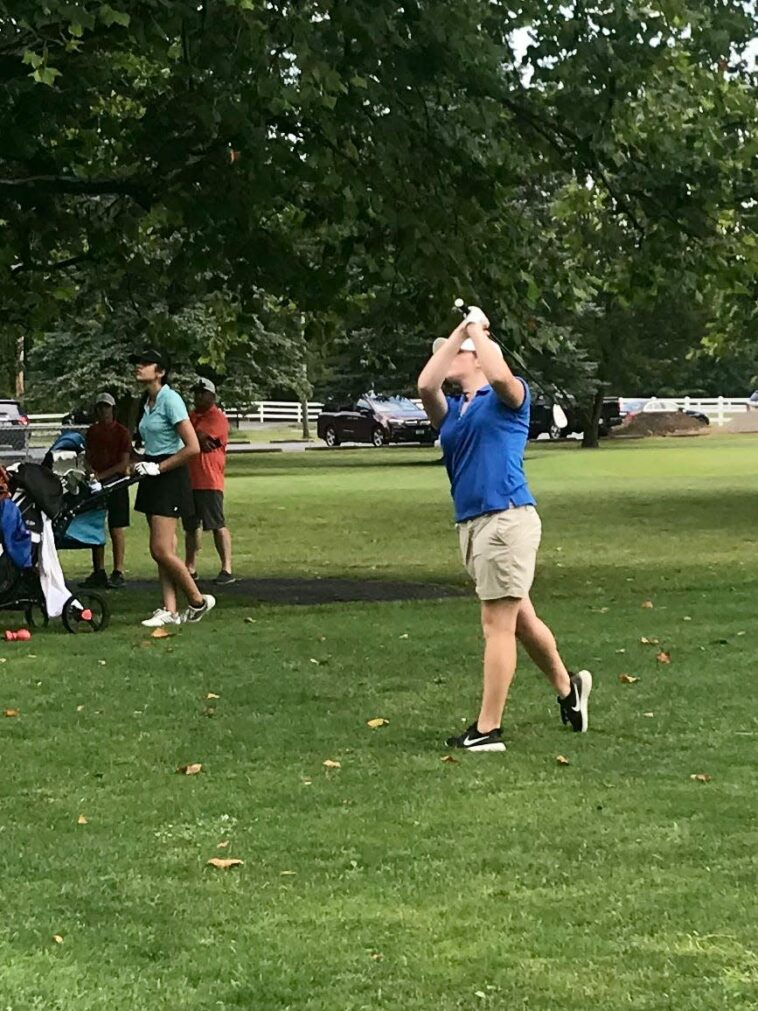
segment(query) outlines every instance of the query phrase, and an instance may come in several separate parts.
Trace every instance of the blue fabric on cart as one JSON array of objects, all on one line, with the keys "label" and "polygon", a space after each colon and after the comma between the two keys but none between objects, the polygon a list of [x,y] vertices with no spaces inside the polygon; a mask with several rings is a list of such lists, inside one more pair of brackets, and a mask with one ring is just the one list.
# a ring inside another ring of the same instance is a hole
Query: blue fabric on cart
[{"label": "blue fabric on cart", "polygon": [[106,541],[106,523],[107,509],[103,508],[82,513],[74,517],[65,529],[64,533],[56,538],[56,546],[60,549],[73,549],[104,545]]},{"label": "blue fabric on cart", "polygon": [[24,522],[19,508],[14,501],[8,499],[0,502],[0,537],[4,550],[16,568],[22,571],[32,566],[32,547],[31,536]]}]

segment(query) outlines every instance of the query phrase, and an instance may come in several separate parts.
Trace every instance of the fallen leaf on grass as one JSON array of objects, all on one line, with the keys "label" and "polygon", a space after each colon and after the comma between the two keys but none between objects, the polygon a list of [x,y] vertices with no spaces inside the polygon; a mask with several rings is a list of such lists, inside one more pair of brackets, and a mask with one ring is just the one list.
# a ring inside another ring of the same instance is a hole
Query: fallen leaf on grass
[{"label": "fallen leaf on grass", "polygon": [[182,774],[189,776],[195,775],[201,772],[203,767],[201,763],[195,763],[177,767],[176,772]]},{"label": "fallen leaf on grass", "polygon": [[683,619],[683,621],[687,622],[691,622],[692,621],[692,617],[688,616],[684,616]]},{"label": "fallen leaf on grass", "polygon": [[217,844],[217,849],[224,849],[228,848],[229,844],[229,840],[223,840]]},{"label": "fallen leaf on grass", "polygon": [[373,952],[369,955],[372,960],[379,961],[383,960],[383,956],[381,953],[377,952]]},{"label": "fallen leaf on grass", "polygon": [[315,665],[319,665],[320,663],[320,661],[318,659],[314,658],[310,658],[310,663],[311,663]]},{"label": "fallen leaf on grass", "polygon": [[562,755],[558,755],[556,758],[556,763],[562,766],[566,766],[570,764],[570,760],[566,756]]},{"label": "fallen leaf on grass", "polygon": [[106,660],[100,660],[98,661],[99,665],[104,666],[107,664]]},{"label": "fallen leaf on grass", "polygon": [[654,712],[646,712],[642,714],[644,717],[651,718],[655,716]]},{"label": "fallen leaf on grass", "polygon": [[704,783],[710,782],[712,778],[710,775],[703,773],[696,774],[692,774],[689,779]]},{"label": "fallen leaf on grass", "polygon": [[215,700],[220,698],[220,695],[217,694],[212,692],[208,692],[206,696],[207,701],[208,700]]},{"label": "fallen leaf on grass", "polygon": [[458,764],[458,759],[457,759],[451,755],[445,755],[440,759],[443,763],[452,764]]},{"label": "fallen leaf on grass", "polygon": [[402,640],[406,640],[409,639],[409,634],[407,633],[405,633],[401,635],[398,637]]},{"label": "fallen leaf on grass", "polygon": [[163,627],[158,627],[153,630],[151,634],[151,638],[158,639],[163,639],[171,637],[173,633],[172,633]]},{"label": "fallen leaf on grass", "polygon": [[219,869],[228,869],[234,867],[243,865],[244,861],[237,858],[221,858],[215,857],[208,860],[207,864]]},{"label": "fallen leaf on grass", "polygon": [[626,649],[624,648],[623,648],[616,650],[616,653],[619,654],[624,654],[626,653]]},{"label": "fallen leaf on grass", "polygon": [[669,652],[665,651],[660,651],[656,656],[656,662],[663,664],[669,664],[671,661],[671,656]]},{"label": "fallen leaf on grass", "polygon": [[81,712],[84,710],[85,706],[83,704],[76,706],[76,710],[77,712]]},{"label": "fallen leaf on grass", "polygon": [[293,870],[284,870],[280,872],[280,876],[294,876],[298,873],[297,872]]},{"label": "fallen leaf on grass", "polygon": [[639,642],[643,645],[658,645],[660,641],[656,638],[642,637]]},{"label": "fallen leaf on grass", "polygon": [[654,605],[652,601],[648,600],[646,600],[641,605],[643,609],[653,609]]},{"label": "fallen leaf on grass", "polygon": [[84,825],[88,824],[88,820],[82,813],[78,818],[77,823],[80,825]]},{"label": "fallen leaf on grass", "polygon": [[330,769],[341,769],[341,762],[327,759],[322,763],[325,768]]},{"label": "fallen leaf on grass", "polygon": [[3,715],[8,718],[17,717],[20,715],[20,710],[11,708],[7,708],[9,709],[5,709]]},{"label": "fallen leaf on grass", "polygon": [[371,728],[379,728],[385,726],[389,724],[389,720],[382,718],[375,718],[367,721],[367,725]]},{"label": "fallen leaf on grass", "polygon": [[55,934],[52,938],[55,943],[59,944],[63,944],[64,940],[62,936],[57,934]]},{"label": "fallen leaf on grass", "polygon": [[301,780],[303,786],[308,786],[312,785],[312,780],[307,778],[305,778]]},{"label": "fallen leaf on grass", "polygon": [[639,681],[639,677],[634,676],[627,674],[621,674],[619,677],[619,681],[623,684],[633,684]]},{"label": "fallen leaf on grass", "polygon": [[244,620],[245,623],[256,623],[256,619],[250,617],[246,617]]},{"label": "fallen leaf on grass", "polygon": [[[5,663],[7,662],[7,658],[5,657],[0,657],[0,663]],[[738,633],[741,634],[745,634],[743,633]]]}]

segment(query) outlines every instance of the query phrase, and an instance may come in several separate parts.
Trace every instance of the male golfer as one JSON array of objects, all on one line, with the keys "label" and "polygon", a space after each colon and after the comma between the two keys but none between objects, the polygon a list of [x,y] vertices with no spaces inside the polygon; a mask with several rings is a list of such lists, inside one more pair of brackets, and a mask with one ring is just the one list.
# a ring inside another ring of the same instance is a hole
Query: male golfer
[{"label": "male golfer", "polygon": [[184,520],[186,557],[186,564],[192,576],[196,578],[197,555],[201,546],[201,531],[212,531],[215,547],[222,567],[214,580],[215,585],[230,585],[237,581],[232,572],[232,545],[224,514],[224,496],[226,453],[229,433],[228,419],[216,403],[216,386],[211,380],[201,376],[194,388],[194,408],[189,417],[199,441],[201,453],[190,461],[189,470],[193,493],[194,515]]},{"label": "male golfer", "polygon": [[[478,717],[462,735],[449,738],[446,746],[475,751],[505,751],[500,725],[517,660],[517,637],[557,691],[562,721],[579,733],[588,729],[588,702],[593,680],[588,670],[570,676],[559,654],[553,634],[536,614],[530,598],[542,525],[524,474],[523,459],[529,430],[530,396],[526,381],[512,374],[498,345],[489,338],[489,321],[481,310],[473,306],[464,320],[448,338],[435,341],[432,356],[419,376],[418,389],[431,423],[438,429],[451,488],[462,556],[481,602],[481,618],[485,641],[483,699]],[[445,379],[460,385],[463,395],[446,397],[441,388]]]},{"label": "male golfer", "polygon": [[[116,401],[111,394],[105,392],[97,395],[95,402],[95,423],[89,427],[86,433],[86,462],[96,478],[106,485],[125,476],[129,467],[131,450],[131,438],[128,430],[114,419]],[[124,587],[125,530],[130,524],[130,504],[128,488],[122,487],[109,495],[107,519],[113,554],[113,571],[109,578],[105,569],[105,546],[97,546],[92,549],[93,571],[81,585],[85,587],[104,588],[120,588]]]}]

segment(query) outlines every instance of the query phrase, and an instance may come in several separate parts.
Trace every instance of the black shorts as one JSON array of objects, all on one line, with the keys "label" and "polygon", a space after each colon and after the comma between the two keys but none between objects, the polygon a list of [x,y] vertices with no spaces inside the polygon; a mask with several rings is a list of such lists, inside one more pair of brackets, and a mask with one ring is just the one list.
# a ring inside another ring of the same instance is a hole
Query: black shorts
[{"label": "black shorts", "polygon": [[107,500],[107,521],[109,530],[129,528],[130,524],[130,503],[128,487],[122,487],[111,493]]},{"label": "black shorts", "polygon": [[[188,468],[184,465],[165,472],[156,477],[143,478],[139,483],[134,509],[149,516],[160,516],[183,519],[193,514],[194,506]],[[170,457],[166,456],[149,457],[145,455],[144,460],[148,462],[161,462]]]},{"label": "black shorts", "polygon": [[223,529],[226,525],[224,510],[224,492],[215,490],[193,490],[194,514],[184,519],[183,523],[186,531],[193,531],[199,529],[202,524],[203,531],[213,531]]}]

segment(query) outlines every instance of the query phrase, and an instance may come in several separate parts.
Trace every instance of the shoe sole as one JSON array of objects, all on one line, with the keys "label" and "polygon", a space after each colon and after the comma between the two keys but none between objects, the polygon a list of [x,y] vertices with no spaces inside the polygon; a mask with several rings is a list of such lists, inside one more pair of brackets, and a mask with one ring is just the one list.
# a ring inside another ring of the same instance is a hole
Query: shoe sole
[{"label": "shoe sole", "polygon": [[592,675],[588,670],[584,670],[577,673],[575,680],[579,682],[580,688],[580,713],[582,721],[581,733],[586,733],[589,727],[588,708],[588,701],[593,685],[593,680]]},{"label": "shoe sole", "polygon": [[[501,742],[487,744],[470,747],[456,748],[455,751],[462,751],[470,753],[475,752],[506,752],[506,745],[502,742]],[[447,747],[451,747],[451,745],[447,745]]]}]

